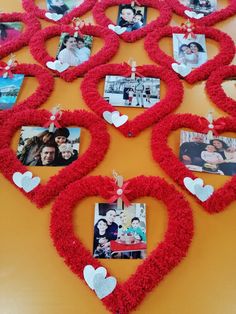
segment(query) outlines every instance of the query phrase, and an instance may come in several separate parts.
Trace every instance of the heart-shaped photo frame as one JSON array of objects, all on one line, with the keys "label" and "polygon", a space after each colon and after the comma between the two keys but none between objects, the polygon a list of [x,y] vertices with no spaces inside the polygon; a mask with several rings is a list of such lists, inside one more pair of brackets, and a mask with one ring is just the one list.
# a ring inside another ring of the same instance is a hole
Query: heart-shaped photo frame
[{"label": "heart-shaped photo frame", "polygon": [[[80,29],[83,34],[102,38],[105,43],[102,49],[94,55],[91,56],[88,61],[86,61],[79,65],[75,67],[71,67],[66,70],[62,72],[52,70],[54,74],[61,77],[66,81],[70,82],[79,77],[83,75],[88,71],[96,66],[101,64],[106,63],[114,56],[117,51],[119,47],[119,39],[114,32],[105,27],[89,25],[85,25]],[[63,33],[68,33],[73,35],[75,33],[75,29],[74,29],[68,25],[54,25],[46,28],[40,31],[35,34],[30,41],[30,50],[35,59],[40,63],[45,66],[47,62],[55,62],[55,58],[51,57],[46,50],[45,45],[45,41],[52,37],[59,36]]]},{"label": "heart-shaped photo frame", "polygon": [[[36,109],[46,101],[50,95],[54,87],[54,80],[52,75],[46,70],[40,66],[35,64],[17,64],[12,70],[12,74],[23,74],[23,75],[36,78],[39,84],[39,85],[32,95],[26,99],[17,103],[17,101],[11,109],[0,111],[0,122],[6,121],[6,119],[11,118],[13,112],[16,112],[28,109]],[[2,64],[0,61],[0,67]]]},{"label": "heart-shaped photo frame", "polygon": [[[192,70],[191,73],[183,78],[190,84],[207,79],[210,74],[218,67],[224,65],[228,65],[233,59],[235,55],[235,46],[233,41],[230,36],[225,33],[213,28],[209,27],[200,26],[196,26],[196,28],[194,31],[195,34],[205,34],[206,38],[214,39],[220,46],[220,51],[214,58],[209,60],[205,63],[195,69]],[[147,51],[150,58],[157,63],[161,65],[166,66],[172,69],[172,64],[176,62],[173,57],[168,55],[160,49],[159,45],[154,45],[157,43],[164,37],[172,37],[173,33],[181,34],[184,33],[183,29],[180,27],[175,27],[167,26],[154,31],[146,36],[144,47]]]},{"label": "heart-shaped photo frame", "polygon": [[222,85],[223,80],[227,79],[236,78],[236,66],[234,65],[231,65],[227,66],[223,66],[218,68],[213,72],[211,74],[208,79],[206,83],[206,90],[211,100],[220,108],[231,115],[236,116],[236,101],[232,98],[226,95],[225,91],[223,89],[221,83]]},{"label": "heart-shaped photo frame", "polygon": [[[39,207],[43,207],[47,204],[56,196],[70,183],[85,176],[99,164],[103,159],[109,146],[109,137],[104,122],[93,114],[82,110],[78,110],[73,112],[66,111],[62,111],[60,122],[61,127],[76,126],[84,128],[88,130],[91,136],[91,141],[89,146],[85,153],[79,157],[76,161],[60,170],[59,173],[51,177],[47,183],[38,185],[31,193],[25,193],[21,190],[27,197]],[[11,114],[11,118],[1,126],[0,145],[0,170],[7,179],[13,184],[12,177],[15,172],[25,173],[28,169],[16,158],[16,153],[10,147],[12,138],[15,132],[22,126],[39,126],[43,127],[47,121],[50,121],[51,113],[45,110],[26,110]]]},{"label": "heart-shaped photo frame", "polygon": [[62,17],[57,21],[54,20],[49,18],[45,15],[48,11],[44,9],[39,8],[35,3],[35,0],[22,0],[22,5],[24,9],[28,12],[33,12],[33,14],[39,18],[47,20],[54,23],[61,24],[69,24],[74,17],[79,17],[83,15],[92,9],[96,2],[96,0],[84,0],[82,4],[77,7],[76,7]]},{"label": "heart-shaped photo frame", "polygon": [[[129,279],[122,284],[118,283],[112,293],[102,299],[102,301],[110,312],[115,313],[129,313],[139,305],[145,297],[147,293],[157,286],[170,271],[179,264],[186,255],[192,239],[193,233],[193,219],[192,212],[187,202],[183,197],[173,186],[166,183],[163,179],[156,177],[150,177],[140,176],[127,181],[129,191],[127,198],[132,201],[140,197],[149,196],[162,201],[165,205],[168,213],[168,221],[166,231],[164,238],[129,278]],[[51,217],[51,237],[58,252],[70,269],[80,278],[84,281],[83,271],[86,265],[90,265],[96,268],[101,266],[100,262],[96,259],[92,257],[92,252],[85,248],[75,233],[73,221],[73,210],[79,201],[86,197],[93,196],[100,196],[108,201],[111,195],[109,192],[114,189],[114,181],[107,177],[96,176],[98,177],[87,177],[70,184],[58,197],[53,205]]]},{"label": "heart-shaped photo frame", "polygon": [[[188,128],[194,132],[205,133],[208,129],[209,121],[202,117],[190,114],[177,114],[175,115],[170,115],[167,117],[153,128],[151,144],[153,157],[163,169],[176,183],[185,188],[184,179],[187,178],[196,179],[195,174],[191,171],[181,162],[173,151],[168,145],[168,137],[170,133],[179,129]],[[216,213],[224,210],[226,206],[236,199],[236,175],[233,175],[225,184],[225,185],[218,189],[204,202],[198,201],[209,213]],[[228,132],[236,132],[236,118],[226,117],[228,118],[220,118],[214,121],[214,125],[222,125],[218,133]]]},{"label": "heart-shaped photo frame", "polygon": [[28,45],[30,39],[41,27],[40,23],[34,15],[27,13],[19,13],[16,12],[12,13],[1,13],[0,16],[0,23],[9,22],[21,22],[25,25],[25,29],[20,36],[7,42],[0,46],[0,59],[14,52],[27,45]]},{"label": "heart-shaped photo frame", "polygon": [[229,4],[228,6],[224,8],[211,13],[210,14],[199,19],[192,18],[187,15],[186,15],[185,11],[192,11],[190,8],[181,4],[179,0],[169,0],[165,1],[171,6],[175,13],[186,18],[189,18],[191,21],[200,25],[211,26],[232,16],[235,15],[236,11],[236,1],[234,0],[228,0]]},{"label": "heart-shaped photo frame", "polygon": [[[160,27],[167,25],[171,19],[172,13],[170,8],[164,1],[158,0],[154,1],[150,0],[141,0],[137,2],[141,6],[150,7],[156,9],[160,12],[160,16],[155,20],[151,22],[139,29],[129,32],[125,32],[119,35],[124,41],[129,42],[134,42],[146,36],[147,34]],[[111,24],[115,25],[105,14],[106,9],[112,6],[118,6],[122,4],[130,4],[133,2],[130,0],[123,0],[125,1],[117,0],[103,0],[95,4],[93,11],[93,16],[97,24],[106,27]]]},{"label": "heart-shaped photo frame", "polygon": [[[176,74],[166,68],[153,65],[146,65],[142,66],[138,66],[136,70],[139,76],[159,78],[167,84],[167,89],[165,97],[151,107],[147,109],[130,121],[128,121],[117,129],[124,135],[128,137],[133,137],[137,135],[146,128],[151,126],[154,123],[158,121],[175,109],[181,104],[183,97],[183,87],[181,82],[178,78]],[[106,64],[89,71],[82,82],[81,87],[82,95],[87,105],[97,114],[102,117],[104,112],[115,112],[116,108],[103,98],[98,91],[98,85],[101,80],[105,78],[106,75],[115,75],[131,77],[131,67],[127,64]]]}]

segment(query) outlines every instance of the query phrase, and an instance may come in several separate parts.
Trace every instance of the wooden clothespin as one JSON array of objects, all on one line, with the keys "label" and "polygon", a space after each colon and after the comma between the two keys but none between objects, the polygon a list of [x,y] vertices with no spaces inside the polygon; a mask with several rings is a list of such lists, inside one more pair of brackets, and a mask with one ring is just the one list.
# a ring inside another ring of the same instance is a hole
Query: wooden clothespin
[{"label": "wooden clothespin", "polygon": [[0,67],[0,76],[4,77],[2,78],[7,78],[7,77],[11,78],[13,77],[12,70],[13,68],[17,66],[18,62],[17,63],[16,58],[14,54],[12,54],[11,53],[10,58],[6,63],[4,62],[3,61],[3,66]]},{"label": "wooden clothespin", "polygon": [[213,140],[213,131],[214,127],[213,122],[214,121],[213,116],[213,111],[209,111],[206,118],[207,119],[209,123],[208,128],[207,138],[211,140],[212,138]]},{"label": "wooden clothespin", "polygon": [[[120,189],[117,190],[117,194],[119,195],[119,191],[121,196],[123,192],[123,190],[122,189],[124,181],[123,177],[120,175],[118,175],[118,174],[114,169],[112,173],[114,178],[117,185]],[[121,197],[118,197],[117,200],[117,207],[121,209],[123,208],[123,201]]]},{"label": "wooden clothespin", "polygon": [[72,21],[73,27],[75,31],[73,35],[75,37],[83,37],[83,35],[81,31],[81,30],[85,24],[85,21],[80,19],[81,18],[77,17],[75,19],[74,17]]},{"label": "wooden clothespin", "polygon": [[61,127],[59,123],[58,124],[58,120],[61,118],[62,112],[60,110],[60,105],[56,105],[58,106],[53,107],[51,111],[52,114],[50,118],[50,122],[48,124],[49,128],[49,132],[54,132],[55,128],[59,128]]},{"label": "wooden clothespin", "polygon": [[132,58],[130,60],[129,58],[128,64],[130,65],[131,69],[131,79],[134,80],[135,80],[136,67],[137,65],[136,61]]}]

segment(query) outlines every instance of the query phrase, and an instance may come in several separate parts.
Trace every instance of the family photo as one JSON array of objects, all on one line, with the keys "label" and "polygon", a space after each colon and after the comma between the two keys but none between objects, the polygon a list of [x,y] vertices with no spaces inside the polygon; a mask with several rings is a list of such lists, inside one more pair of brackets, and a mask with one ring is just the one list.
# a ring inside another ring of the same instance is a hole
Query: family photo
[{"label": "family photo", "polygon": [[84,0],[46,0],[47,9],[49,12],[58,14],[63,15],[67,14],[70,11],[77,6],[78,6],[84,2]]},{"label": "family photo", "polygon": [[186,165],[190,170],[217,174],[229,176],[236,174],[236,138],[221,137],[215,137],[209,140],[207,134],[203,134],[194,132],[181,131],[180,140],[180,152],[179,157],[182,163]]},{"label": "family photo", "polygon": [[88,35],[84,35],[82,39],[82,37],[77,37],[70,35],[66,33],[62,33],[60,38],[59,47],[58,49],[56,58],[63,63],[67,63],[70,66],[77,66],[83,63],[84,62],[89,60],[91,53],[91,49],[93,37]]},{"label": "family photo", "polygon": [[135,5],[133,6],[130,4],[124,4],[119,6],[118,16],[117,21],[117,25],[121,27],[126,28],[126,31],[129,32],[139,29],[146,25],[147,19],[147,9],[148,8]]},{"label": "family photo", "polygon": [[122,209],[117,207],[117,203],[95,203],[94,228],[93,256],[96,258],[101,258],[132,259],[142,259],[146,257],[146,205],[140,203],[130,204],[127,208],[124,204]]},{"label": "family photo", "polygon": [[45,128],[39,127],[33,127],[23,126],[21,132],[18,147],[17,154],[17,158],[21,161],[23,165],[30,166],[65,166],[70,164],[74,161],[78,159],[79,150],[80,136],[81,128],[59,128],[52,132]]},{"label": "family photo", "polygon": [[18,22],[8,22],[4,23],[0,23],[0,45],[2,45],[9,41],[17,38],[21,35],[23,27],[22,23]]},{"label": "family photo", "polygon": [[186,65],[192,68],[195,68],[200,66],[207,61],[206,43],[205,36],[205,35],[200,34],[196,34],[196,38],[193,39],[191,38],[188,39],[184,38],[185,34],[173,34],[173,43],[174,59],[178,62]]},{"label": "family photo", "polygon": [[4,110],[12,108],[15,103],[21,87],[24,79],[24,75],[20,74],[14,74],[12,78],[6,77],[7,78],[0,77],[0,110]]},{"label": "family photo", "polygon": [[113,106],[118,106],[146,108],[150,107],[160,100],[160,79],[148,77],[143,78],[137,77],[133,79],[121,76],[106,76],[105,80],[104,93],[103,97]]},{"label": "family photo", "polygon": [[205,15],[207,15],[217,10],[217,0],[180,0],[180,1],[183,5],[187,6],[197,13],[202,13]]}]

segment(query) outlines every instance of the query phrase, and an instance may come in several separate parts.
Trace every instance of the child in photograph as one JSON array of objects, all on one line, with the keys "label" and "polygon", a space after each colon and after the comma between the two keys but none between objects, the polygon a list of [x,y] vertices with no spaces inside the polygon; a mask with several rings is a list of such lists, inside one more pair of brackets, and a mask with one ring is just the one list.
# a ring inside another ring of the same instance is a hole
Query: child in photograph
[{"label": "child in photograph", "polygon": [[144,86],[141,79],[139,77],[137,80],[137,84],[135,88],[136,96],[137,103],[136,106],[139,106],[141,104],[142,107],[144,107],[143,95],[144,87]]},{"label": "child in photograph", "polygon": [[107,231],[108,227],[108,224],[106,220],[104,219],[99,219],[95,225],[94,228],[94,242],[93,246],[94,250],[93,256],[96,258],[110,258],[111,256],[110,244]]},{"label": "child in photograph", "polygon": [[190,47],[186,44],[182,44],[179,49],[179,58],[180,62],[186,65],[188,65],[192,67],[197,67],[198,61],[198,56],[191,51]]},{"label": "child in photograph", "polygon": [[131,227],[130,227],[126,230],[126,234],[128,234],[130,233],[134,235],[134,237],[136,240],[146,242],[146,235],[142,230],[140,224],[140,219],[137,217],[133,217],[131,221]]},{"label": "child in photograph", "polygon": [[150,96],[151,98],[151,89],[149,85],[147,85],[145,89],[146,98],[146,102],[151,103]]},{"label": "child in photograph", "polygon": [[21,31],[9,25],[2,23],[0,23],[0,45],[4,44],[9,41],[13,39],[15,39],[21,35]]},{"label": "child in photograph", "polygon": [[201,152],[201,158],[206,162],[212,164],[217,164],[223,162],[223,157],[217,152],[216,151],[216,147],[215,149],[214,145],[207,145],[205,148],[205,150]]},{"label": "child in photograph", "polygon": [[141,28],[143,25],[144,19],[143,15],[140,10],[138,10],[135,15],[133,19],[134,24],[135,23],[138,23],[140,26]]},{"label": "child in photograph", "polygon": [[79,154],[74,154],[74,151],[72,145],[69,143],[64,143],[59,146],[59,154],[57,162],[57,165],[62,166],[68,165],[70,164],[77,159],[77,155]]},{"label": "child in photograph", "polygon": [[73,36],[69,35],[65,35],[63,41],[63,45],[62,43],[61,49],[57,57],[57,59],[63,63],[67,63],[70,66],[78,66],[81,62],[78,55],[79,53],[79,51],[77,39]]},{"label": "child in photograph", "polygon": [[88,61],[88,60],[90,56],[91,52],[89,48],[85,46],[84,39],[80,37],[77,40],[77,44],[78,50],[76,50],[76,53],[79,60],[79,64],[84,63],[82,62]]},{"label": "child in photograph", "polygon": [[128,92],[128,98],[129,96],[128,101],[129,101],[128,105],[131,105],[132,103],[133,98],[134,96],[134,92],[133,88],[130,88]]},{"label": "child in photograph", "polygon": [[130,87],[129,84],[125,84],[123,92],[123,96],[124,104],[127,105],[128,105],[129,101],[129,91]]},{"label": "child in photograph", "polygon": [[[69,132],[68,128],[58,128],[54,133],[54,140],[57,145],[58,148],[60,152],[60,150],[61,145],[65,144],[69,144],[66,148],[67,149],[70,147],[68,146],[72,144],[69,143],[68,137],[70,136],[70,130]],[[72,148],[72,151],[73,155],[71,159],[76,160],[78,157],[78,151]],[[64,161],[65,158],[62,159],[60,155],[59,157],[57,157],[56,163],[58,163],[58,165],[61,165],[61,162],[66,164],[66,161]],[[61,149],[61,150],[65,151],[65,146],[64,145]],[[66,153],[65,155],[67,155]]]},{"label": "child in photograph", "polygon": [[49,8],[49,11],[53,13],[64,15],[69,11],[69,7],[66,5],[64,0],[47,0]]},{"label": "child in photograph", "polygon": [[123,7],[122,5],[121,11],[119,23],[118,25],[122,27],[126,27],[126,31],[129,32],[139,29],[141,27],[140,22],[135,22],[134,19],[136,12],[135,8],[134,8],[130,5],[124,5]]}]

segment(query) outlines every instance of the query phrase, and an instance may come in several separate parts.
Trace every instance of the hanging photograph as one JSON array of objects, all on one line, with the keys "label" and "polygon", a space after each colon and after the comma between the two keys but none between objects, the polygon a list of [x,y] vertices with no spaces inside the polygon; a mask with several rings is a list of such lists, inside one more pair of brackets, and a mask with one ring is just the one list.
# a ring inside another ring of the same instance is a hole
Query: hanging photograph
[{"label": "hanging photograph", "polygon": [[119,6],[119,9],[117,21],[117,25],[121,27],[126,28],[126,31],[129,32],[139,29],[146,25],[147,21],[147,8],[145,7],[135,5],[133,6],[130,4],[123,4]]},{"label": "hanging photograph", "polygon": [[0,46],[6,43],[7,42],[18,38],[22,33],[23,26],[22,23],[18,22],[3,22],[5,23],[0,23]]},{"label": "hanging photograph", "polygon": [[85,1],[77,0],[46,0],[47,9],[49,12],[58,14],[63,15],[67,14],[70,11],[77,6],[78,6],[84,2]]},{"label": "hanging photograph", "polygon": [[12,108],[15,103],[21,87],[24,79],[24,75],[20,74],[14,74],[12,78],[6,77],[7,78],[0,77],[0,110],[4,110]]},{"label": "hanging photograph", "polygon": [[202,13],[205,15],[207,15],[217,10],[217,0],[180,0],[180,3],[192,9],[194,12],[198,13]]}]

